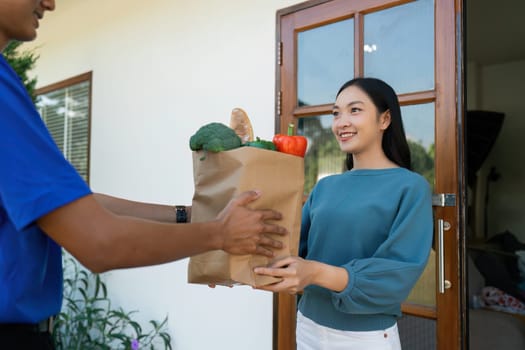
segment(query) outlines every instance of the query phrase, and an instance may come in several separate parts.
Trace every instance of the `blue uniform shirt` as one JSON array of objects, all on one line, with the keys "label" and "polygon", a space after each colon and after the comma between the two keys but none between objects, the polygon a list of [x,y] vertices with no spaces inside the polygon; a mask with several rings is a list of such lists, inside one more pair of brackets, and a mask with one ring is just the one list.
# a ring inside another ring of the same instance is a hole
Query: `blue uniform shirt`
[{"label": "blue uniform shirt", "polygon": [[62,299],[62,277],[61,248],[42,231],[35,223],[37,219],[59,207],[91,193],[86,183],[58,149],[34,106],[21,81],[2,56],[0,54],[0,323],[36,323],[60,311]]}]

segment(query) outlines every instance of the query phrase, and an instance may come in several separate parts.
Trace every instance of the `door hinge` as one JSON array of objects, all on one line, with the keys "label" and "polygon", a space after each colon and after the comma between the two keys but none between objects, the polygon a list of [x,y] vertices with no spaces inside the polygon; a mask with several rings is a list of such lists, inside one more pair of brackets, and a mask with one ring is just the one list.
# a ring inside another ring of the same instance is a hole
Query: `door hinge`
[{"label": "door hinge", "polygon": [[456,195],[454,194],[441,193],[437,194],[433,194],[432,197],[432,204],[433,206],[446,207],[455,206],[456,204]]},{"label": "door hinge", "polygon": [[282,65],[282,49],[283,43],[278,41],[276,50],[277,60],[277,65],[280,66]]},{"label": "door hinge", "polygon": [[277,102],[276,111],[278,116],[282,115],[281,114],[282,97],[282,93],[283,92],[279,91],[277,93]]}]

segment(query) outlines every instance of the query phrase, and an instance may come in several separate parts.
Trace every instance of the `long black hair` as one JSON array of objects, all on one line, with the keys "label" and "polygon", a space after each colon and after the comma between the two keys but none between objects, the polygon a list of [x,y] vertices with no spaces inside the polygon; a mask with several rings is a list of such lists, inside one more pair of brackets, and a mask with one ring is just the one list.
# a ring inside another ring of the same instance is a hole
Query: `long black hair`
[{"label": "long black hair", "polygon": [[[374,78],[359,77],[351,80],[342,85],[335,98],[344,90],[350,86],[355,86],[367,94],[377,108],[379,114],[389,110],[391,118],[390,124],[383,134],[382,143],[382,148],[388,159],[403,168],[411,169],[411,158],[408,144],[404,130],[399,102],[396,94],[392,87],[380,79]],[[348,170],[353,169],[353,158],[350,152],[346,157],[346,166]]]}]

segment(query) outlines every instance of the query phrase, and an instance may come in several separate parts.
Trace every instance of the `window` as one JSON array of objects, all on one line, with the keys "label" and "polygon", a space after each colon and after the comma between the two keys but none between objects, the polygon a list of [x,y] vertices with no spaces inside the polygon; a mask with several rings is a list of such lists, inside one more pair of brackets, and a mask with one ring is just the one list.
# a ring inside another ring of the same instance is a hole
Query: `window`
[{"label": "window", "polygon": [[36,90],[37,97],[36,102],[37,108],[55,141],[66,157],[73,165],[82,177],[89,183],[89,150],[91,111],[91,89],[92,73],[90,72]]}]

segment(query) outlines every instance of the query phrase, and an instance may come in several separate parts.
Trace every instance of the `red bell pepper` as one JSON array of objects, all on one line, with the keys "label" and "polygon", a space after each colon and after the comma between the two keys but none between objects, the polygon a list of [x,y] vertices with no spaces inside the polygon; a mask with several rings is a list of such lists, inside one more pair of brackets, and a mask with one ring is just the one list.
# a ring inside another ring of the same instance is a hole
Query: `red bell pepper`
[{"label": "red bell pepper", "polygon": [[277,151],[298,156],[304,157],[307,147],[307,140],[305,136],[294,135],[294,125],[289,123],[287,135],[280,134],[276,134],[273,138],[272,142],[276,145]]}]

